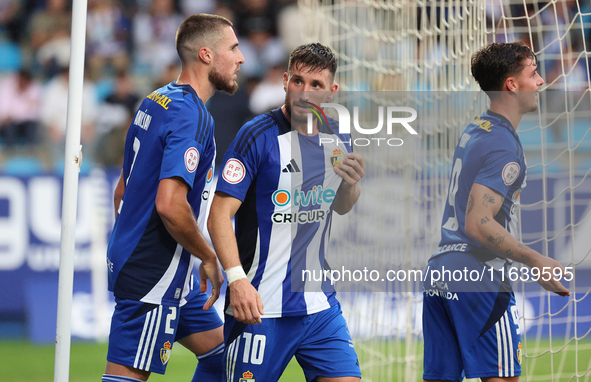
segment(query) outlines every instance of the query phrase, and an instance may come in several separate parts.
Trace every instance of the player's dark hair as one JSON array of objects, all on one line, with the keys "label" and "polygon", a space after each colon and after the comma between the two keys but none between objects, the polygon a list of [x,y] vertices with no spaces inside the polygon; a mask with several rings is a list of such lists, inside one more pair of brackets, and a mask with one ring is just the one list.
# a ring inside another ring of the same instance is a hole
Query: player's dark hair
[{"label": "player's dark hair", "polygon": [[532,50],[522,42],[519,41],[510,43],[492,43],[478,51],[471,57],[471,73],[483,91],[487,92],[496,91],[502,91],[505,80],[509,77],[516,75],[522,71],[528,58],[536,62],[536,57]]},{"label": "player's dark hair", "polygon": [[223,26],[231,26],[234,24],[229,20],[219,15],[201,14],[197,14],[189,17],[181,23],[177,31],[176,38],[176,48],[180,59],[182,63],[186,63],[196,59],[198,49],[201,47],[196,47],[194,42],[220,32]]},{"label": "player's dark hair", "polygon": [[302,45],[296,48],[291,52],[288,63],[288,73],[291,73],[291,69],[294,67],[298,69],[305,66],[309,72],[320,70],[328,69],[334,77],[337,69],[337,60],[330,48],[319,43],[312,43],[310,44]]}]

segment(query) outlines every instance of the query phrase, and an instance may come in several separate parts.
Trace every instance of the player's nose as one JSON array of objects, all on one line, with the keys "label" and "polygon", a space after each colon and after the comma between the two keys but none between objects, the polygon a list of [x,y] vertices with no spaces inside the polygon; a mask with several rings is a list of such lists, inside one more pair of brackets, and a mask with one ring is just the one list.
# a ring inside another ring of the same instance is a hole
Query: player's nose
[{"label": "player's nose", "polygon": [[238,59],[237,64],[239,65],[244,64],[245,60],[243,55],[239,49],[238,50]]}]

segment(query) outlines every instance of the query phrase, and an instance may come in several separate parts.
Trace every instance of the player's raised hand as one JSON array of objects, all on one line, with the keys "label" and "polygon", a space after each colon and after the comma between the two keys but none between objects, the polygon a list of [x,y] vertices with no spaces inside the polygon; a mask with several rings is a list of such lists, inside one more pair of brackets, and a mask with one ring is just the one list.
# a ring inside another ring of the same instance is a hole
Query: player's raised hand
[{"label": "player's raised hand", "polygon": [[242,278],[229,284],[230,294],[230,302],[234,316],[239,321],[248,324],[256,324],[261,323],[261,315],[264,315],[262,301],[258,292],[246,278]]},{"label": "player's raised hand", "polygon": [[334,171],[342,178],[345,183],[351,186],[355,185],[364,175],[364,170],[365,168],[363,159],[361,155],[356,153],[348,153],[346,159],[342,161],[340,165],[334,167]]},{"label": "player's raised hand", "polygon": [[204,294],[207,290],[207,280],[209,279],[212,285],[212,293],[211,295],[203,307],[203,310],[207,311],[212,307],[215,302],[219,298],[220,292],[221,287],[224,281],[223,275],[217,259],[215,261],[204,263],[206,262],[202,262],[199,267],[200,283],[200,291]]},{"label": "player's raised hand", "polygon": [[534,268],[539,275],[539,277],[537,281],[544,289],[555,293],[561,296],[570,296],[570,291],[559,281],[565,278],[571,278],[572,274],[566,271],[564,267],[557,261],[549,257],[542,256],[538,256],[532,265],[531,270],[534,275]]}]

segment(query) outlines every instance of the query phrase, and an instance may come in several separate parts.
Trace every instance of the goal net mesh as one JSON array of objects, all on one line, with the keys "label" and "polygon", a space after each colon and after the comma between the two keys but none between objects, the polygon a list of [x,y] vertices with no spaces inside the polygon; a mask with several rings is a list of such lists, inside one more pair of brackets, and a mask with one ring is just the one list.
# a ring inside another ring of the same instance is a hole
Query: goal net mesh
[{"label": "goal net mesh", "polygon": [[[350,269],[362,269],[364,264],[375,269],[422,269],[439,244],[442,213],[448,191],[454,149],[465,126],[487,108],[487,101],[470,74],[470,55],[490,42],[524,41],[537,54],[539,73],[545,81],[539,94],[540,109],[523,117],[518,129],[528,163],[528,183],[522,194],[519,208],[520,226],[517,238],[525,244],[573,269],[575,276],[569,285],[571,296],[564,298],[545,292],[534,282],[518,280],[514,286],[519,311],[523,359],[521,380],[530,381],[591,381],[591,218],[590,214],[591,186],[590,82],[591,4],[586,0],[539,1],[535,0],[298,0],[306,42],[320,41],[333,49],[340,61],[336,79],[341,91],[360,92],[432,92],[436,94],[469,94],[470,102],[441,102],[437,111],[438,122],[417,128],[418,136],[403,136],[404,144],[394,150],[369,146],[353,148],[365,158],[366,175],[362,182],[362,196],[352,214],[334,219],[332,261]],[[409,381],[422,379],[422,284],[406,282],[394,285],[388,292],[372,291],[367,285],[350,288],[339,297],[353,337],[365,381]],[[339,260],[338,253],[354,254]]]}]

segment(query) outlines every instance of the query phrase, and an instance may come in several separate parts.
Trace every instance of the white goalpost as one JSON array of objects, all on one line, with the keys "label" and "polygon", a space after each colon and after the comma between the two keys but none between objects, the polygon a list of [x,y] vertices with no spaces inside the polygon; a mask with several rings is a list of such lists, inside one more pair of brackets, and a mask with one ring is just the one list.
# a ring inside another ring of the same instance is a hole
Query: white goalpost
[{"label": "white goalpost", "polygon": [[[356,256],[342,261],[354,269],[368,263],[383,268],[422,269],[439,243],[441,220],[448,188],[454,149],[465,124],[486,109],[486,97],[481,96],[470,72],[470,56],[492,41],[523,41],[537,54],[539,73],[546,82],[540,91],[540,110],[524,117],[518,129],[528,162],[528,184],[521,195],[519,240],[575,270],[575,277],[570,286],[571,298],[560,298],[541,290],[537,283],[519,282],[514,287],[518,303],[522,336],[522,381],[591,381],[591,371],[591,208],[591,129],[588,122],[591,117],[591,82],[589,57],[591,53],[591,4],[586,0],[298,0],[307,42],[319,41],[333,48],[339,60],[336,81],[344,91],[416,92],[436,91],[440,94],[459,92],[475,99],[469,106],[460,102],[438,111],[439,122],[420,130],[417,138],[408,138],[397,152],[356,147],[366,160],[366,176],[362,183],[363,194],[351,217],[335,218],[333,237],[335,253],[354,252]],[[420,380],[422,376],[422,290],[417,282],[410,291],[408,283],[389,293],[374,293],[365,286],[339,297],[353,337],[365,381],[393,381]]]},{"label": "white goalpost", "polygon": [[69,376],[71,333],[72,296],[73,290],[74,268],[75,233],[78,193],[78,180],[82,156],[80,142],[85,45],[87,4],[86,0],[74,0],[72,11],[71,53],[70,60],[67,117],[62,213],[62,219],[58,295],[54,378],[54,382],[68,382]]}]

